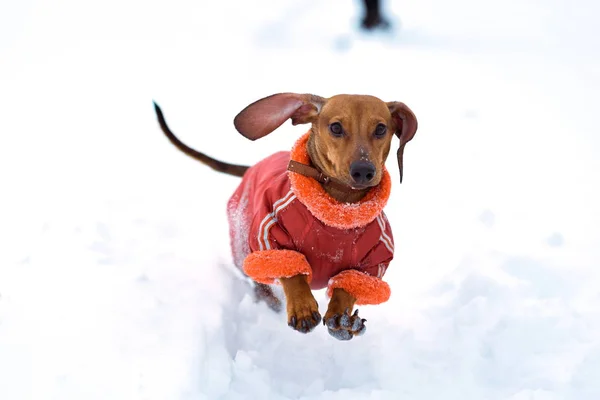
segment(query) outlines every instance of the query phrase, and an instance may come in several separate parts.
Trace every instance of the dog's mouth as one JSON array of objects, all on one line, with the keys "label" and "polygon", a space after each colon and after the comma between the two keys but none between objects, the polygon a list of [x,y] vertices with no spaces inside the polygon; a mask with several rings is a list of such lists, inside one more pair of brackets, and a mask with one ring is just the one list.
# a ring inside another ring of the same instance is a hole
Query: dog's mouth
[{"label": "dog's mouth", "polygon": [[344,189],[349,192],[355,192],[364,191],[376,186],[380,183],[374,179],[369,182],[361,183],[363,182],[357,182],[350,177],[345,177],[341,178],[335,177],[329,177],[328,179],[332,182],[336,182],[337,186],[340,191]]},{"label": "dog's mouth", "polygon": [[364,191],[371,188],[376,187],[380,183],[380,179],[377,179],[377,175],[371,179],[367,181],[362,182],[358,182],[351,177],[347,177],[342,181],[350,190],[355,191]]},{"label": "dog's mouth", "polygon": [[376,184],[361,184],[354,182],[350,182],[352,183],[348,184],[349,188],[356,191],[362,191],[370,188],[376,186]]}]

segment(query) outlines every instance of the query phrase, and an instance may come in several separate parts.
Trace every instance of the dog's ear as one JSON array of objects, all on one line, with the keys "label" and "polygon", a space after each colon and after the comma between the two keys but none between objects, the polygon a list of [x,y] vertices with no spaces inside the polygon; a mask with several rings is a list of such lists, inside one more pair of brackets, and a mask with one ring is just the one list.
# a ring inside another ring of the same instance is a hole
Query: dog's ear
[{"label": "dog's ear", "polygon": [[234,120],[235,128],[245,137],[251,140],[255,140],[263,137],[267,135],[283,124],[287,119],[291,118],[293,125],[315,122],[318,115],[325,100],[321,97],[309,94],[281,93],[264,98],[253,103],[248,106],[237,115]]},{"label": "dog's ear", "polygon": [[400,143],[397,155],[400,178],[400,182],[402,182],[403,174],[403,153],[405,145],[413,138],[417,130],[418,125],[416,117],[410,108],[401,102],[388,102],[387,104],[396,126],[396,130],[395,134],[399,137]]}]

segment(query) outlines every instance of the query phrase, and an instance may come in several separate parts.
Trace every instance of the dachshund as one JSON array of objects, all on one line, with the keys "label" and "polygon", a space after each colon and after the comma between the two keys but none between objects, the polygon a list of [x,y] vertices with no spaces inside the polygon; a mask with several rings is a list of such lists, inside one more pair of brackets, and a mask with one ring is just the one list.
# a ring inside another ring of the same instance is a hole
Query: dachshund
[{"label": "dachshund", "polygon": [[[282,308],[281,300],[273,293],[272,285],[281,285],[285,298],[288,325],[299,332],[309,333],[322,321],[332,336],[341,340],[348,340],[365,332],[365,321],[353,307],[362,304],[379,304],[388,300],[390,293],[389,285],[382,279],[393,257],[394,243],[390,224],[383,211],[390,194],[391,179],[385,165],[394,135],[399,138],[397,157],[401,182],[403,174],[403,154],[405,145],[413,138],[417,130],[417,118],[409,107],[401,102],[385,102],[373,96],[342,94],[326,98],[310,94],[280,93],[256,101],[241,111],[233,120],[237,131],[249,140],[257,140],[273,132],[289,119],[293,125],[310,123],[310,129],[297,140],[291,151],[281,151],[267,157],[251,167],[231,164],[216,160],[185,145],[169,130],[159,105],[154,105],[160,126],[172,144],[189,156],[202,162],[215,170],[243,178],[227,204],[231,247],[236,266],[255,282],[255,294],[275,311]],[[328,308],[322,318],[312,290],[327,288]]]}]

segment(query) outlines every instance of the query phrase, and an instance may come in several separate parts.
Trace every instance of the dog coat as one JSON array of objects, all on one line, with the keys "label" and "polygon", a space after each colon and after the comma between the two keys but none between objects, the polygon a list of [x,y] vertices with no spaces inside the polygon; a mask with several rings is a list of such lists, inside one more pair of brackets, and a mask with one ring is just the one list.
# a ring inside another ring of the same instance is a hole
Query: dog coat
[{"label": "dog coat", "polygon": [[388,171],[384,169],[382,179],[378,186],[372,188],[359,203],[341,203],[331,197],[315,179],[287,170],[290,159],[310,165],[307,148],[308,132],[297,141],[291,152],[277,152],[246,170],[241,183],[228,202],[228,213],[232,251],[235,264],[257,283],[276,284],[279,278],[306,274],[312,290],[326,288],[330,297],[334,288],[342,288],[355,297],[358,304],[378,304],[388,300],[390,293],[389,285],[381,279],[393,257],[394,247],[392,232],[383,209],[390,195],[391,181]]}]

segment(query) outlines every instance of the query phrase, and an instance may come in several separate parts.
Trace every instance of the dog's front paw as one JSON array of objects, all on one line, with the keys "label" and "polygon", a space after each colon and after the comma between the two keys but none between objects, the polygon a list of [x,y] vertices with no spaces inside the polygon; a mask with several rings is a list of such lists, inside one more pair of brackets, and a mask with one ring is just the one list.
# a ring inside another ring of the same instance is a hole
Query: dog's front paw
[{"label": "dog's front paw", "polygon": [[321,322],[321,316],[318,310],[318,306],[317,302],[313,300],[310,304],[298,304],[288,305],[288,325],[299,332],[306,333],[311,331]]},{"label": "dog's front paw", "polygon": [[324,323],[327,327],[330,335],[339,340],[350,340],[355,336],[359,336],[365,333],[366,330],[365,319],[360,318],[358,314],[358,309],[350,316],[350,309],[347,309],[342,315],[335,314],[329,317],[325,316]]}]

